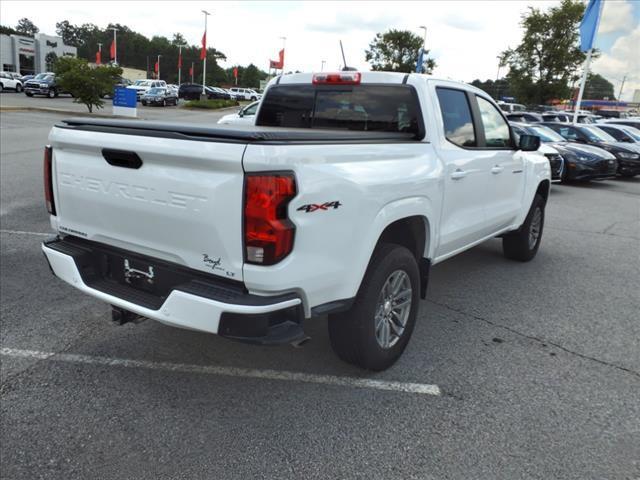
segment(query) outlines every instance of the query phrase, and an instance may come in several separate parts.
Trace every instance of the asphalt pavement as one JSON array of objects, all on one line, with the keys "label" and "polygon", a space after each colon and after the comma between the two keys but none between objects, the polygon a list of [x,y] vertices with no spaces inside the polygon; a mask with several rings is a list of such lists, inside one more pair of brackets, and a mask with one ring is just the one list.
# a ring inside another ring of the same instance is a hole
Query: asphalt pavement
[{"label": "asphalt pavement", "polygon": [[[363,372],[338,360],[328,344],[326,318],[312,319],[305,327],[312,340],[303,347],[257,347],[231,342],[215,336],[167,327],[152,321],[118,327],[111,323],[108,306],[76,291],[51,275],[38,246],[51,231],[42,198],[42,150],[52,124],[65,117],[47,112],[0,112],[0,361],[0,474],[6,479],[213,479],[284,478],[443,479],[639,479],[640,473],[640,178],[552,187],[541,249],[532,263],[506,261],[497,238],[434,267],[410,346],[396,365],[382,373]],[[152,113],[170,121],[214,122],[220,114],[160,109]]]}]

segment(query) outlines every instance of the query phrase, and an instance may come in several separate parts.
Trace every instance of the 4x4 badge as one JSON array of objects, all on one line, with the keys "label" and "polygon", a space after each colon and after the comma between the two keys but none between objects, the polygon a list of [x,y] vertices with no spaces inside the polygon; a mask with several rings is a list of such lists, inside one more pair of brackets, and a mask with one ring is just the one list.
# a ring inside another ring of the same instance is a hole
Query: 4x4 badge
[{"label": "4x4 badge", "polygon": [[338,201],[333,201],[331,202],[326,202],[322,204],[310,204],[304,205],[298,208],[297,207],[297,211],[303,211],[307,213],[313,212],[319,210],[328,210],[329,208],[338,209],[342,204]]}]

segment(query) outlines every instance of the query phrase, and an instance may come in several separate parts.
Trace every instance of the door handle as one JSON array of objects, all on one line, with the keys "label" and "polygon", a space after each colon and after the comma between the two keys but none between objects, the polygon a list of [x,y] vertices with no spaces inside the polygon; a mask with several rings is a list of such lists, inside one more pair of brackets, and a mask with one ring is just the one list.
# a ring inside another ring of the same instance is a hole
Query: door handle
[{"label": "door handle", "polygon": [[467,174],[467,172],[460,169],[456,169],[451,175],[451,178],[455,180],[458,180],[464,178]]},{"label": "door handle", "polygon": [[504,169],[505,168],[499,165],[494,165],[496,166],[492,167],[491,172],[493,174],[497,174],[501,173]]}]

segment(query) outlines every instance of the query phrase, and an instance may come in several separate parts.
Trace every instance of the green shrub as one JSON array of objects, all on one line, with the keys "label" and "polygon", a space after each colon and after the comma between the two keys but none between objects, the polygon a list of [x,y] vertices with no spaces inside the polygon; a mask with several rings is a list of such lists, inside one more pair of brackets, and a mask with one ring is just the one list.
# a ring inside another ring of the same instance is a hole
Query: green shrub
[{"label": "green shrub", "polygon": [[213,99],[206,100],[193,100],[189,101],[184,105],[186,108],[203,109],[218,109],[231,107],[240,105],[237,101],[233,100]]}]

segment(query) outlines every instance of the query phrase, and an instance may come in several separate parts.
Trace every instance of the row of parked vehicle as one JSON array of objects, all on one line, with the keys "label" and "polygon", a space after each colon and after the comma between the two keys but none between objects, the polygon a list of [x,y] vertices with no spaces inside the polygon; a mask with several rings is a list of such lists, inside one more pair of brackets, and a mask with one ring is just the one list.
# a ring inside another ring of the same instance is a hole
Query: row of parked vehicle
[{"label": "row of parked vehicle", "polygon": [[549,159],[552,169],[552,180],[563,182],[612,178],[616,176],[632,177],[640,174],[640,117],[623,119],[613,119],[592,124],[573,124],[562,122],[510,122],[516,137],[526,134],[539,136],[542,142],[540,150]]},{"label": "row of parked vehicle", "polygon": [[162,80],[155,80],[143,79],[135,82],[127,87],[136,91],[138,100],[144,105],[177,105],[179,99],[190,100],[198,100],[204,91],[207,99],[240,100],[259,100],[262,95],[252,89],[242,88],[236,87],[228,89],[212,86],[205,86],[203,90],[202,84],[188,83],[184,83],[180,85],[168,84]]},{"label": "row of parked vehicle", "polygon": [[[116,86],[129,88],[136,91],[138,101],[143,105],[177,105],[180,99],[190,100],[199,99],[203,89],[202,85],[191,83],[184,83],[180,85],[168,84],[162,80],[143,79],[132,82],[124,78],[120,78]],[[4,90],[12,90],[19,93],[24,92],[28,96],[40,95],[54,98],[64,92],[57,83],[55,74],[51,72],[44,72],[37,75],[29,75],[23,76],[15,72],[0,72],[0,93]],[[254,90],[240,87],[235,87],[228,89],[212,86],[205,86],[204,90],[208,99],[244,100],[253,101],[261,99],[262,95]],[[103,97],[111,96],[112,92],[104,92]]]}]

